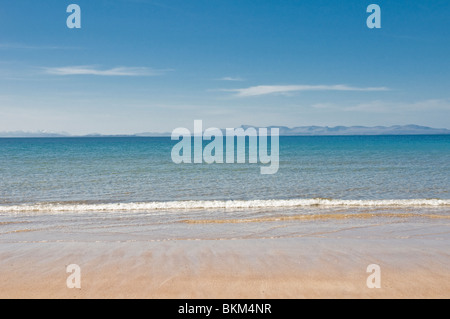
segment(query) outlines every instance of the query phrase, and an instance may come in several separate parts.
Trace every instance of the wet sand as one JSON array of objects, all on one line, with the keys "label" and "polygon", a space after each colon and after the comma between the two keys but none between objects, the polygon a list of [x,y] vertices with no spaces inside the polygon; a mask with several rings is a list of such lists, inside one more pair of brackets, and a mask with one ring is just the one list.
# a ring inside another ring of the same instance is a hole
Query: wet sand
[{"label": "wet sand", "polygon": [[[388,208],[350,215],[349,210],[329,212],[315,211],[313,217],[320,215],[322,219],[297,217],[298,211],[265,212],[247,210],[240,212],[191,211],[155,213],[116,213],[98,212],[88,213],[66,212],[59,214],[26,213],[2,215],[0,233],[0,298],[234,298],[450,298],[450,223],[447,209],[394,210]],[[369,289],[366,284],[368,276],[367,267],[372,264],[379,265],[381,270],[381,289]],[[77,264],[81,270],[81,288],[68,289],[66,266]],[[228,220],[216,218],[225,215]],[[255,220],[254,215],[265,217]]]},{"label": "wet sand", "polygon": [[[218,240],[187,240],[140,242],[105,241],[101,242],[68,242],[0,243],[0,298],[450,298],[450,254],[446,240],[436,236],[423,239],[337,238],[316,237],[300,238]],[[78,264],[81,269],[81,289],[66,287],[67,276],[66,266],[70,264]],[[366,271],[369,264],[378,264],[381,269],[381,289],[369,289],[365,283],[369,275]]]}]

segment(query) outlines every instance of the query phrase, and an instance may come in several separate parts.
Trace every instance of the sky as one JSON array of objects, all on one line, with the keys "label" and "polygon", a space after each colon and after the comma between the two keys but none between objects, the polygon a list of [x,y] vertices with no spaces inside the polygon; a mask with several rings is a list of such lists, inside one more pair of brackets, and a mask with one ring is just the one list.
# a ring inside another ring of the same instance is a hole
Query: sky
[{"label": "sky", "polygon": [[[450,2],[446,0],[371,1],[355,0],[188,0],[1,0],[0,5],[0,131],[33,131],[42,130],[75,134],[129,134],[143,132],[169,132],[178,127],[192,128],[194,119],[202,119],[205,127],[238,127],[243,124],[262,127],[272,125],[295,127],[311,125],[329,126],[346,125],[383,126],[414,124],[450,129]],[[369,14],[366,9],[372,2],[381,8],[381,29],[369,29],[365,23]],[[66,21],[70,14],[65,11],[70,4],[77,4],[81,9],[81,29],[68,29]]]}]

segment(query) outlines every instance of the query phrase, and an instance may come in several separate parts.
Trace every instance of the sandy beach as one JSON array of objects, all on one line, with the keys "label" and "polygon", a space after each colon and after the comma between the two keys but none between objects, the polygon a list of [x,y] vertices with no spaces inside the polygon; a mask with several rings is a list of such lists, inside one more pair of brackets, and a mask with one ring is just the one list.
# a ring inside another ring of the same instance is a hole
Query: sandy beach
[{"label": "sandy beach", "polygon": [[[223,298],[227,299],[244,298],[450,298],[450,292],[450,227],[447,206],[414,208],[404,207],[303,208],[263,209],[192,210],[91,212],[64,211],[60,212],[31,211],[15,213],[1,214],[0,253],[0,298]],[[79,268],[81,288],[69,288],[67,266],[76,264]],[[368,288],[367,279],[373,274],[366,271],[369,265],[379,265],[380,288]]]},{"label": "sandy beach", "polygon": [[[52,243],[32,243],[0,244],[0,298],[203,298],[450,298],[449,252],[434,240],[422,241],[412,239],[393,241],[362,239],[303,238],[285,239],[181,241],[154,242]],[[81,288],[68,289],[66,283],[67,277],[66,268],[68,264],[78,264],[81,270]],[[366,271],[368,264],[378,264],[381,269],[381,289],[369,289],[365,283],[369,275]]]}]

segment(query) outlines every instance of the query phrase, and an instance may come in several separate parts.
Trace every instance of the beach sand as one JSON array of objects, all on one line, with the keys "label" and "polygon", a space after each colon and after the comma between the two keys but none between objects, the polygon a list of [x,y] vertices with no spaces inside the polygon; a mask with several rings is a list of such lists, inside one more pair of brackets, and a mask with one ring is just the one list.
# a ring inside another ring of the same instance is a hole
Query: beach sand
[{"label": "beach sand", "polygon": [[[406,239],[390,240],[364,238],[297,238],[261,239],[130,242],[64,242],[0,243],[0,298],[450,298],[450,275],[448,246],[435,238],[431,240]],[[67,276],[66,266],[70,264],[78,264],[81,270],[81,288],[68,289],[66,285]],[[369,275],[366,271],[369,264],[379,264],[381,271],[381,289],[369,289],[365,283]]]}]

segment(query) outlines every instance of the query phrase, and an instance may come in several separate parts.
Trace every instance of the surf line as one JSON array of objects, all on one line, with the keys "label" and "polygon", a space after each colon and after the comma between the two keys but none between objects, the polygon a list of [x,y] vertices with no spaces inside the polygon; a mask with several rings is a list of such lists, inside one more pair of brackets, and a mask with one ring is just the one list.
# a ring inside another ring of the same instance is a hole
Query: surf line
[{"label": "surf line", "polygon": [[[181,127],[174,129],[171,135],[171,139],[180,141],[172,148],[171,155],[172,161],[177,164],[184,163],[190,163],[199,164],[204,162],[208,164],[217,163],[246,163],[248,148],[248,163],[254,164],[259,162],[263,164],[271,164],[269,165],[260,167],[260,174],[274,174],[278,172],[279,166],[279,128],[270,128],[270,143],[268,143],[268,128],[262,128],[257,129],[253,127],[242,128],[229,128],[225,129],[225,135],[222,129],[212,127],[203,131],[203,125],[202,120],[194,120],[194,130],[193,135],[189,129]],[[204,148],[203,141],[210,141]],[[226,148],[224,161],[224,143]],[[270,155],[267,149],[270,147]],[[194,149],[192,157],[192,148]]]}]

